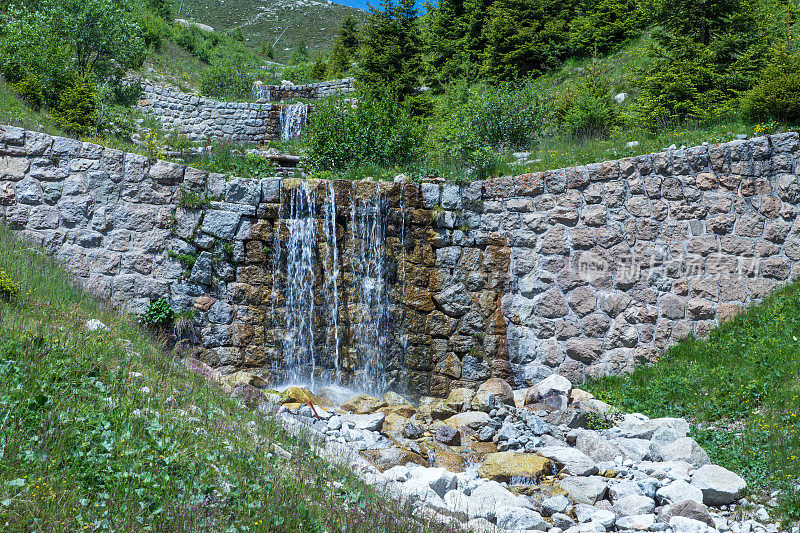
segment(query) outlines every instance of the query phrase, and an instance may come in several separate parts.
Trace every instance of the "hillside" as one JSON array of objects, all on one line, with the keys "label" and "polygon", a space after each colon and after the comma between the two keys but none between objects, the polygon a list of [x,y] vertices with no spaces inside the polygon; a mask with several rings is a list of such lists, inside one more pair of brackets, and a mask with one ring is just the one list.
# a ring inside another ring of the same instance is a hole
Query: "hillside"
[{"label": "hillside", "polygon": [[[266,40],[273,43],[281,37],[274,49],[277,61],[290,57],[290,52],[301,40],[305,42],[311,53],[329,50],[345,16],[350,15],[360,21],[365,18],[367,12],[325,0],[230,0],[223,2],[212,0],[184,1],[180,17],[207,24],[221,30],[241,27],[247,43],[257,51]],[[177,14],[181,1],[175,0],[173,13]]]},{"label": "hillside", "polygon": [[[397,505],[382,499],[345,467],[331,464],[317,456],[309,440],[291,436],[274,421],[227,397],[219,387],[209,386],[200,374],[191,373],[130,317],[111,311],[73,285],[63,268],[1,227],[0,232],[0,376],[0,528],[4,531],[262,531],[285,532],[316,531],[430,531]],[[105,325],[95,329],[89,327],[96,318]]]}]

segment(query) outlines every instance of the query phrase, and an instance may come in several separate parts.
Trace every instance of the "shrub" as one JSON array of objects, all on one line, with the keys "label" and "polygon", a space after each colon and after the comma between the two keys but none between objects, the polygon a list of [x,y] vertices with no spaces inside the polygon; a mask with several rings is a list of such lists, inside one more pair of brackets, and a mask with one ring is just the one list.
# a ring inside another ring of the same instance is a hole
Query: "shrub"
[{"label": "shrub", "polygon": [[423,139],[422,127],[395,98],[387,95],[360,95],[357,105],[351,105],[348,100],[341,98],[332,98],[315,105],[314,113],[310,115],[305,134],[305,142],[309,151],[308,164],[314,170],[341,170],[364,165],[392,166],[406,164],[416,159],[419,155]]},{"label": "shrub", "polygon": [[251,72],[243,71],[232,63],[226,62],[214,64],[201,70],[200,75],[200,83],[201,93],[206,96],[211,96],[229,98],[245,98],[249,96],[251,92],[255,77]]},{"label": "shrub", "polygon": [[84,135],[88,134],[95,128],[96,96],[93,85],[85,79],[78,79],[74,84],[63,92],[59,101],[57,109],[57,119],[61,127],[68,131]]},{"label": "shrub", "polygon": [[158,328],[166,326],[173,322],[175,314],[169,302],[166,298],[162,298],[151,302],[142,317],[144,323]]},{"label": "shrub", "polygon": [[565,134],[573,138],[590,137],[606,137],[610,132],[620,121],[620,112],[613,98],[610,85],[605,77],[596,73],[591,73],[573,88],[564,92],[560,97],[557,106],[558,121]]},{"label": "shrub", "polygon": [[0,298],[8,302],[18,295],[20,291],[20,283],[10,278],[5,270],[0,270]]},{"label": "shrub", "polygon": [[446,163],[462,167],[474,167],[480,174],[498,163],[498,154],[504,151],[533,148],[539,137],[551,126],[553,115],[549,92],[542,83],[530,79],[521,83],[504,83],[486,87],[468,87],[465,82],[449,87],[441,100],[437,114],[439,118],[434,127],[432,148],[436,157]]},{"label": "shrub", "polygon": [[789,54],[777,51],[771,63],[764,72],[760,80],[754,88],[743,95],[741,103],[743,113],[746,118],[753,121],[772,120],[787,124],[800,124],[800,54]]}]

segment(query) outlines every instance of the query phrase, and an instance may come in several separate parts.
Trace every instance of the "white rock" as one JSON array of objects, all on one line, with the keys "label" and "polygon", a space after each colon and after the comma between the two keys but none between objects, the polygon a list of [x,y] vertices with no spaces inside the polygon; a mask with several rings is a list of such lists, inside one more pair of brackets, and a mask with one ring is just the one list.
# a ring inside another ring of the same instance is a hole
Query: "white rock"
[{"label": "white rock", "polygon": [[412,480],[418,480],[426,484],[440,496],[444,496],[449,491],[457,488],[457,482],[455,474],[443,468],[428,468],[421,467],[408,469]]},{"label": "white rock", "polygon": [[580,523],[594,522],[602,524],[606,529],[610,529],[614,524],[616,520],[616,516],[613,512],[586,504],[579,504],[575,506],[575,515]]},{"label": "white rock", "polygon": [[594,477],[567,477],[560,482],[560,487],[567,492],[570,498],[577,503],[593,504],[603,498],[607,490],[606,482],[600,477],[592,476]]},{"label": "white rock", "polygon": [[568,474],[575,476],[589,476],[598,473],[598,469],[594,461],[584,453],[574,448],[562,447],[551,447],[548,446],[537,449],[537,453],[554,461],[559,468],[563,468]]},{"label": "white rock", "polygon": [[639,515],[634,515],[617,518],[616,525],[619,530],[624,530],[647,531],[655,522],[655,514],[641,514]]},{"label": "white rock", "polygon": [[676,440],[661,447],[660,452],[660,459],[663,461],[685,461],[696,467],[709,464],[710,460],[706,452],[690,437],[684,437]]},{"label": "white rock", "polygon": [[345,419],[350,425],[356,429],[370,431],[380,431],[385,420],[385,413],[381,412],[377,412],[372,414],[364,414],[360,415],[352,414],[347,415]]},{"label": "white rock", "polygon": [[619,93],[614,96],[614,99],[617,104],[620,104],[627,100],[628,96],[628,94],[624,92],[620,93]]},{"label": "white rock", "polygon": [[614,502],[614,509],[617,514],[621,516],[646,515],[653,513],[655,506],[655,502],[651,498],[641,495],[628,495]]},{"label": "white rock", "polygon": [[542,501],[542,511],[548,516],[565,512],[569,506],[569,500],[562,495],[556,495],[551,497],[547,498]]},{"label": "white rock", "polygon": [[494,517],[495,507],[489,504],[485,504],[478,500],[466,495],[458,490],[451,490],[445,494],[443,500],[447,506],[448,510],[455,514],[459,514],[465,516],[470,520],[478,518],[488,519]]},{"label": "white rock", "polygon": [[627,143],[626,142],[626,147],[631,149],[634,148],[638,147],[640,145],[639,141],[631,141]]},{"label": "white rock", "polygon": [[704,465],[694,472],[692,478],[691,485],[702,491],[703,499],[703,503],[714,506],[725,505],[732,503],[742,497],[747,486],[746,482],[738,475],[722,467],[715,465]]},{"label": "white rock", "polygon": [[551,527],[548,523],[542,519],[541,515],[537,512],[526,508],[507,506],[500,506],[495,511],[497,526],[503,529],[512,530],[529,530],[546,531]]},{"label": "white rock", "polygon": [[700,489],[684,481],[678,480],[672,482],[668,485],[661,488],[656,492],[656,500],[661,504],[671,504],[686,500],[692,500],[703,504],[703,494]]},{"label": "white rock", "polygon": [[403,465],[399,465],[391,468],[387,470],[382,474],[385,478],[400,482],[407,481],[411,476],[410,471],[408,467]]},{"label": "white rock", "polygon": [[107,326],[98,319],[89,319],[85,324],[85,328],[89,331],[93,332],[98,331],[108,331]]}]

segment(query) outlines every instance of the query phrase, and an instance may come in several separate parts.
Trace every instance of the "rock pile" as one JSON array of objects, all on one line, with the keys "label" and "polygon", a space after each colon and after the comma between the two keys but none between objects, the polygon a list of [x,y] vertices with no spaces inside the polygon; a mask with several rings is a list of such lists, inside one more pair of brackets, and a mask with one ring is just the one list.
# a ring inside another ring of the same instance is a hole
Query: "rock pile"
[{"label": "rock pile", "polygon": [[567,379],[555,374],[526,390],[514,391],[503,380],[492,378],[476,391],[455,388],[446,399],[422,397],[416,406],[393,392],[382,398],[359,394],[338,405],[324,400],[333,396],[323,389],[317,392],[321,404],[293,402],[303,395],[294,390],[270,396],[272,401],[284,404],[278,409],[279,417],[305,424],[323,437],[328,446],[358,451],[362,476],[390,496],[410,502],[420,516],[443,522],[458,521],[470,531],[565,531],[570,533],[615,531],[774,532],[779,528],[763,507],[757,511],[756,519],[744,519],[739,507],[748,485],[739,475],[711,463],[707,454],[688,434],[690,426],[683,418],[650,419],[642,414],[621,414],[586,392],[573,388]]}]

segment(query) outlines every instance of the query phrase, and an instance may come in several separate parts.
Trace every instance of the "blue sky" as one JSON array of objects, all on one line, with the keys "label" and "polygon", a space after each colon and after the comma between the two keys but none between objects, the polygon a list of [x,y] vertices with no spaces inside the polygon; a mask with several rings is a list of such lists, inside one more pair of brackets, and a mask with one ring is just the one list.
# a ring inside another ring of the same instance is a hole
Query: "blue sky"
[{"label": "blue sky", "polygon": [[[356,8],[367,10],[367,0],[333,0],[337,3]],[[422,12],[422,7],[426,0],[417,0],[416,4],[418,9]],[[381,0],[371,0],[370,3],[377,7]]]}]

